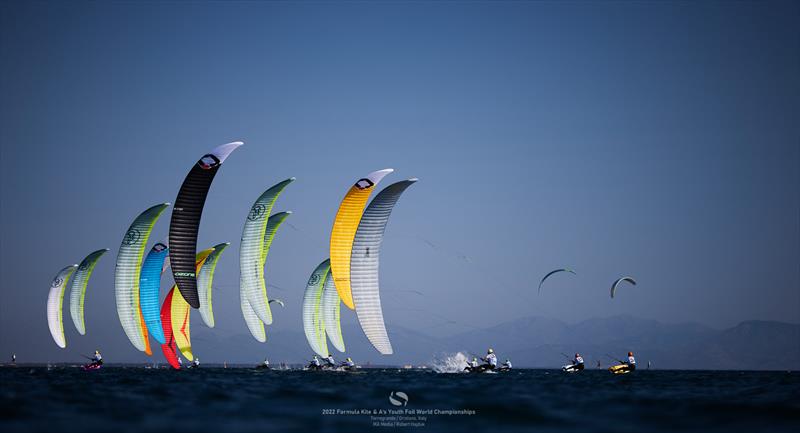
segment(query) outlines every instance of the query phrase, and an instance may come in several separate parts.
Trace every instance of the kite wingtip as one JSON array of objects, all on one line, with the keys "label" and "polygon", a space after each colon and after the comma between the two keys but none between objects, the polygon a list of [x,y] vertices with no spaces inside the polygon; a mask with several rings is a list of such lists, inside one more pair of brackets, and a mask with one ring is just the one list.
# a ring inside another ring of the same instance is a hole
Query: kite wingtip
[{"label": "kite wingtip", "polygon": [[385,168],[387,169],[378,170],[368,174],[366,178],[370,180],[372,182],[376,184],[382,179],[386,176],[394,171],[394,169],[390,168]]}]

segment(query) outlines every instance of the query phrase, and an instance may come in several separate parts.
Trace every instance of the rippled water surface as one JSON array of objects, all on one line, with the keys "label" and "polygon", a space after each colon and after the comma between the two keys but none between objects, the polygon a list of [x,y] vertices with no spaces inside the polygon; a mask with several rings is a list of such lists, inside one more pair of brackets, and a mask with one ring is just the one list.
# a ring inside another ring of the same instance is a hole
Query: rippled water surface
[{"label": "rippled water surface", "polygon": [[547,370],[521,370],[500,374],[440,374],[429,371],[363,370],[356,373],[336,372],[274,371],[210,368],[180,371],[157,369],[108,367],[96,372],[84,372],[74,367],[21,367],[0,369],[0,432],[37,431],[63,432],[88,431],[146,432],[150,431],[191,432],[249,431],[253,432],[318,431],[486,431],[617,431],[622,432],[690,430],[708,432],[797,431],[800,427],[800,374],[783,372],[727,372],[641,371],[618,377],[601,370],[570,374]]}]

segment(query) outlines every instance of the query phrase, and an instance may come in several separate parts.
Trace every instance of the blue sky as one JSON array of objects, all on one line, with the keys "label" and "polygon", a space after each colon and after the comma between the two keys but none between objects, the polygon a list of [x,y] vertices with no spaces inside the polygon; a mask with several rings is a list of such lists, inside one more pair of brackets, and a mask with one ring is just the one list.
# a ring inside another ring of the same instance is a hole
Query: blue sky
[{"label": "blue sky", "polygon": [[[796,27],[800,13],[797,4],[778,2],[200,2],[2,2],[0,142],[0,353],[24,346],[41,359],[69,358],[51,342],[44,317],[49,283],[58,270],[100,247],[113,250],[100,261],[87,290],[87,345],[123,340],[132,359],[137,359],[116,318],[113,290],[114,258],[126,228],[137,214],[155,203],[173,201],[183,178],[196,159],[218,144],[240,139],[247,143],[224,163],[211,189],[202,222],[199,247],[232,241],[219,263],[214,303],[221,328],[247,333],[238,309],[238,242],[249,207],[262,190],[290,176],[296,176],[274,209],[294,211],[274,243],[266,269],[270,295],[288,302],[274,327],[301,330],[300,303],[307,276],[327,255],[327,241],[338,202],[352,182],[371,171],[391,166],[397,171],[383,182],[420,178],[400,200],[389,224],[382,251],[381,282],[387,324],[434,334],[453,333],[535,314],[574,322],[592,317],[628,314],[670,322],[694,321],[722,328],[750,318],[800,322],[800,121],[800,48]],[[579,274],[554,277],[538,297],[535,289],[542,274],[559,267],[572,267]],[[611,281],[623,275],[635,276],[640,285],[621,288],[613,301],[607,296]],[[168,212],[155,228],[151,243],[167,237]],[[79,341],[67,318],[67,341]]]}]

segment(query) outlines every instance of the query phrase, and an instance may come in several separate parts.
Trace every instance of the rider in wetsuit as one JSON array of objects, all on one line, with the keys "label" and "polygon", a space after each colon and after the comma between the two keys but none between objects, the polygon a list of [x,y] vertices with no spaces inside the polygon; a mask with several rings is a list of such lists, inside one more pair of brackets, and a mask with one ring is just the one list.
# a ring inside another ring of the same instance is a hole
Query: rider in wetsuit
[{"label": "rider in wetsuit", "polygon": [[628,352],[628,356],[627,361],[626,363],[629,371],[634,371],[636,368],[636,361],[633,355],[633,352]]},{"label": "rider in wetsuit", "polygon": [[574,359],[572,360],[573,368],[579,370],[584,370],[585,367],[583,358],[581,357],[579,353],[576,353]]},{"label": "rider in wetsuit", "polygon": [[497,358],[494,353],[493,349],[489,348],[487,352],[487,356],[483,360],[486,364],[481,365],[481,369],[486,370],[494,370],[497,366]]},{"label": "rider in wetsuit", "polygon": [[91,360],[91,364],[89,365],[103,365],[102,356],[99,351],[100,350],[96,350],[93,357],[89,360]]},{"label": "rider in wetsuit", "polygon": [[474,358],[472,360],[467,362],[467,366],[462,370],[464,371],[477,371],[479,367],[478,366],[478,362],[476,357],[472,357]]}]

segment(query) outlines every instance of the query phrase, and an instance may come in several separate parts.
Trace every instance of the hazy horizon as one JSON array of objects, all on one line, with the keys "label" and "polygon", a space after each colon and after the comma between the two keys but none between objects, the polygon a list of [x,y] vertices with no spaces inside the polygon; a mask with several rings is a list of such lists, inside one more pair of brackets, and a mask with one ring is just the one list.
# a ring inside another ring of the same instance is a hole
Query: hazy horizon
[{"label": "hazy horizon", "polygon": [[[800,84],[800,44],[796,30],[800,6],[791,2],[664,2],[230,3],[115,3],[3,2],[0,6],[0,226],[0,359],[24,346],[32,359],[70,360],[98,346],[127,361],[161,360],[159,347],[150,359],[130,345],[116,316],[113,277],[116,254],[127,227],[140,212],[157,203],[172,202],[191,164],[216,145],[240,139],[246,143],[222,165],[210,190],[200,228],[198,249],[229,241],[215,274],[216,336],[248,334],[239,309],[238,243],[249,208],[260,193],[283,179],[295,176],[272,211],[294,211],[275,237],[265,269],[269,296],[286,301],[286,308],[275,307],[267,343],[242,343],[270,351],[270,332],[303,331],[299,306],[311,271],[327,256],[331,225],[340,200],[354,181],[375,169],[395,168],[378,188],[412,177],[421,179],[401,197],[388,224],[381,255],[381,295],[389,336],[397,327],[442,336],[531,316],[551,317],[569,323],[624,314],[671,323],[695,322],[721,330],[751,319],[800,323]],[[45,305],[51,280],[61,268],[100,248],[112,249],[98,263],[86,293],[86,336],[78,335],[65,308],[66,350],[56,347],[46,326]],[[156,224],[148,246],[166,238],[171,207]],[[614,300],[608,296],[612,281],[629,274],[639,285],[620,287]],[[553,275],[537,295],[538,282],[545,273],[564,266],[578,273]],[[343,327],[357,323],[353,312],[342,308]],[[193,312],[194,332],[205,326]],[[162,300],[172,278],[162,280]]]}]

